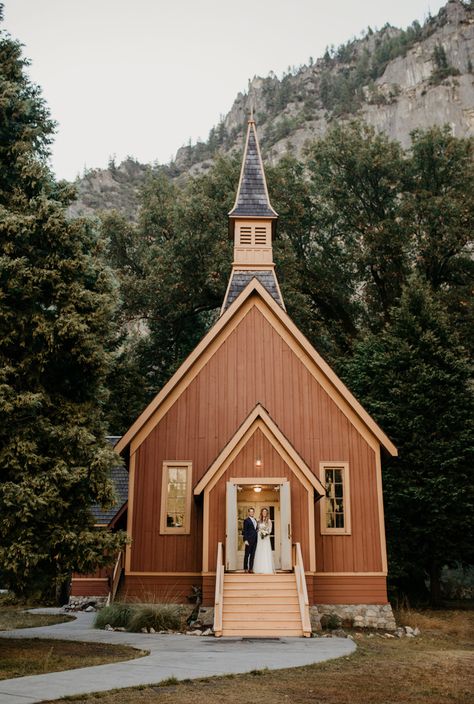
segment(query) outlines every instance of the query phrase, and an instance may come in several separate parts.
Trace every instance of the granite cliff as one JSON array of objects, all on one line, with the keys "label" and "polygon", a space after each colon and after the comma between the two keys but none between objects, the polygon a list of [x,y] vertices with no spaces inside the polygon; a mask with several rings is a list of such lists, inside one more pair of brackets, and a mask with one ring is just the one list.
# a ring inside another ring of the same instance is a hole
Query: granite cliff
[{"label": "granite cliff", "polygon": [[279,78],[272,74],[264,78],[255,76],[249,83],[247,92],[238,94],[229,112],[217,126],[211,129],[208,141],[181,147],[171,163],[162,167],[142,165],[130,158],[118,166],[111,164],[108,169],[94,169],[77,181],[78,200],[71,208],[72,214],[90,214],[98,210],[116,208],[132,219],[136,212],[140,186],[147,172],[153,168],[164,168],[172,178],[197,174],[208,169],[217,153],[228,153],[241,149],[243,131],[249,111],[253,108],[258,123],[261,145],[266,161],[275,162],[288,150],[299,155],[307,142],[324,135],[332,121],[359,117],[405,146],[409,144],[411,130],[449,123],[455,136],[474,136],[474,3],[449,0],[436,17],[431,17],[421,26],[417,21],[404,31],[387,25],[377,32],[368,29],[363,37],[349,41],[340,47],[328,49],[323,57],[291,71]]}]

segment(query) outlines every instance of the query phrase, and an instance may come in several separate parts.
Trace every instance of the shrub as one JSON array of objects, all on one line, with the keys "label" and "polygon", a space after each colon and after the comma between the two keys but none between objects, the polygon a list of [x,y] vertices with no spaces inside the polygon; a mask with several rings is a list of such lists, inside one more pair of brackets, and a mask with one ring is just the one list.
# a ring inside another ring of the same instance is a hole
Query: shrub
[{"label": "shrub", "polygon": [[177,604],[157,604],[153,605],[148,605],[134,606],[131,618],[127,629],[132,632],[139,632],[144,628],[152,628],[156,630],[178,630],[183,627],[184,613],[183,608]]},{"label": "shrub", "polygon": [[128,628],[132,614],[132,606],[120,603],[115,603],[101,609],[97,614],[94,624],[96,628],[104,628],[108,623],[113,627],[123,627]]}]

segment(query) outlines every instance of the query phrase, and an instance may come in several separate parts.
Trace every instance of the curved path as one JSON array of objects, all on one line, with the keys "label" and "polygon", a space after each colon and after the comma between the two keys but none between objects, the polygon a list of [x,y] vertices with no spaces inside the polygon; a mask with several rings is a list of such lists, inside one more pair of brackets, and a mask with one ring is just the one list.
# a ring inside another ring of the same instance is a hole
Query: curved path
[{"label": "curved path", "polygon": [[71,670],[0,681],[0,704],[28,704],[126,687],[155,684],[170,677],[175,677],[179,680],[246,672],[262,668],[277,669],[307,665],[351,654],[357,648],[351,639],[337,638],[284,638],[272,640],[259,639],[221,638],[175,635],[153,635],[103,631],[92,628],[95,613],[78,613],[75,621],[50,626],[1,632],[0,638],[49,638],[128,645],[143,650],[149,651],[149,655],[133,660]]}]

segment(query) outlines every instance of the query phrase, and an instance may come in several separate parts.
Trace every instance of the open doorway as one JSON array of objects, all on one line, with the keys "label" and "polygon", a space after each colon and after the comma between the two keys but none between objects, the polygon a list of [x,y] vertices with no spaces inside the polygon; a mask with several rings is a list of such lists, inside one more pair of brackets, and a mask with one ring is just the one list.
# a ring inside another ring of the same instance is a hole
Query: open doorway
[{"label": "open doorway", "polygon": [[292,568],[291,561],[291,531],[289,482],[277,479],[271,483],[271,478],[261,484],[249,483],[247,479],[227,482],[226,551],[226,569],[230,571],[243,569],[244,553],[244,545],[242,535],[243,521],[247,516],[249,507],[255,508],[255,516],[258,520],[262,509],[267,507],[272,523],[272,531],[270,538],[275,566],[275,570],[288,570]]}]

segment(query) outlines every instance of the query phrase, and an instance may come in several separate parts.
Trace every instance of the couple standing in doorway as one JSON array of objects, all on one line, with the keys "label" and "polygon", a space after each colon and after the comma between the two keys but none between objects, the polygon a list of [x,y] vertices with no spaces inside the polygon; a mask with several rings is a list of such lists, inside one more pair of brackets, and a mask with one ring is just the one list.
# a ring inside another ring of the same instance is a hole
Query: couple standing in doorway
[{"label": "couple standing in doorway", "polygon": [[273,574],[275,571],[271,543],[272,522],[267,508],[262,508],[258,522],[255,516],[255,508],[248,508],[248,516],[244,519],[242,534],[244,541],[245,548],[244,559],[244,571],[259,574]]}]

